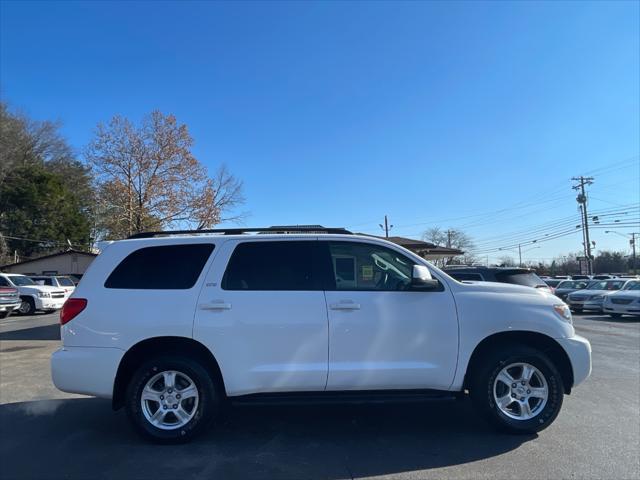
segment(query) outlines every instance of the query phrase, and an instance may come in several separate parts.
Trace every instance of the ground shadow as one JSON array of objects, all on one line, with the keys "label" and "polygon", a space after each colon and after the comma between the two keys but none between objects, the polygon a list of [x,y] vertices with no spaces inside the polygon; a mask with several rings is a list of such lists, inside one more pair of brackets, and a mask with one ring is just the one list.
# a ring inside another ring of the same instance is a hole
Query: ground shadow
[{"label": "ground shadow", "polygon": [[15,330],[0,332],[0,340],[60,340],[60,324],[50,324],[52,325],[47,325]]},{"label": "ground shadow", "polygon": [[581,320],[586,320],[594,322],[602,322],[621,323],[626,324],[640,323],[640,316],[635,316],[625,315],[621,317],[615,318],[603,314],[598,316],[590,315],[581,316]]},{"label": "ground shadow", "polygon": [[496,433],[479,420],[467,401],[387,406],[275,407],[237,407],[229,410],[212,429],[188,445],[164,446],[149,444],[131,431],[124,413],[111,411],[109,401],[94,399],[32,401],[0,406],[0,424],[4,432],[0,439],[0,475],[4,478],[139,478],[196,478],[307,479],[322,478],[335,479],[409,472],[461,464],[500,455],[514,449],[536,436],[514,436]]}]

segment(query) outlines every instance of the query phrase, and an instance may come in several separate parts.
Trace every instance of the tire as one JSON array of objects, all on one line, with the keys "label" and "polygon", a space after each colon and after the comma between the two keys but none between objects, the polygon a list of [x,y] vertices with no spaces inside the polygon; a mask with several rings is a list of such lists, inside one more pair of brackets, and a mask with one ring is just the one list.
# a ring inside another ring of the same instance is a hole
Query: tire
[{"label": "tire", "polygon": [[[125,410],[134,427],[142,436],[157,443],[169,444],[174,443],[186,443],[206,429],[221,410],[222,394],[214,383],[208,371],[198,362],[188,357],[166,356],[153,359],[146,362],[135,371],[126,390]],[[180,392],[186,391],[185,385],[194,384],[198,396],[187,398],[176,398]],[[142,393],[151,384],[152,389],[146,391],[155,396],[157,391],[165,394],[155,400],[145,401],[143,406]],[[174,389],[170,392],[170,384],[165,384],[165,372],[175,372]],[[160,426],[153,424],[149,417],[153,416],[160,411]],[[190,415],[187,421],[180,419],[178,413]],[[162,407],[166,401],[167,408]]]},{"label": "tire", "polygon": [[[500,430],[510,433],[527,434],[539,432],[549,426],[556,418],[561,408],[564,394],[564,385],[557,369],[545,354],[529,347],[514,345],[489,354],[480,360],[481,364],[474,367],[470,393],[471,398],[476,407],[489,422]],[[525,364],[535,369],[530,382],[524,385],[518,375],[520,367],[518,364]],[[505,377],[497,378],[506,367],[515,381],[508,386],[502,381]],[[544,400],[534,393],[530,397],[528,392],[543,392],[546,385],[546,396]],[[522,408],[522,399],[529,405],[530,417]],[[496,398],[505,398],[502,409]]]},{"label": "tire", "polygon": [[34,300],[30,297],[21,297],[22,302],[20,308],[19,306],[18,312],[22,315],[32,315],[36,312],[35,304]]},{"label": "tire", "polygon": [[0,319],[8,318],[11,312],[12,311],[4,311],[0,312]]},{"label": "tire", "polygon": [[609,316],[614,319],[618,319],[622,317],[622,314],[618,313],[609,313]]}]

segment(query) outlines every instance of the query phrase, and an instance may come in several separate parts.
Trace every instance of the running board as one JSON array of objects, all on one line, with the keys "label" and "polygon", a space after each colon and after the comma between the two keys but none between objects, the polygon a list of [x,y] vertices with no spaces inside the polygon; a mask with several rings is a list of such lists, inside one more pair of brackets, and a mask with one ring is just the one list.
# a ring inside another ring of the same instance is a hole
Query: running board
[{"label": "running board", "polygon": [[456,392],[432,390],[379,390],[369,391],[337,391],[303,392],[263,393],[245,395],[232,397],[228,397],[229,401],[235,406],[288,405],[335,405],[350,404],[354,405],[373,404],[408,403],[419,403],[437,401],[452,401],[461,397],[464,392]]}]

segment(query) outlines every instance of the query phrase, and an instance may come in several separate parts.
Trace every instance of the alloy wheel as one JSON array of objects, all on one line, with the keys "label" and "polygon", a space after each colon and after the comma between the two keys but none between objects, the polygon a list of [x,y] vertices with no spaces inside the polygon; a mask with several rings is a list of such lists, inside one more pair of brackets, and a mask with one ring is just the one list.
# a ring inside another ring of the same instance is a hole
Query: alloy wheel
[{"label": "alloy wheel", "polygon": [[549,395],[549,390],[547,382],[541,371],[531,364],[521,362],[508,365],[499,372],[494,382],[493,389],[494,399],[499,410],[508,417],[517,420],[529,420],[535,417],[545,408]]},{"label": "alloy wheel", "polygon": [[140,399],[142,411],[147,421],[159,429],[172,430],[185,426],[195,415],[198,407],[199,399],[198,389],[192,379],[187,375],[181,372],[173,370],[166,370],[155,375],[145,383]]}]

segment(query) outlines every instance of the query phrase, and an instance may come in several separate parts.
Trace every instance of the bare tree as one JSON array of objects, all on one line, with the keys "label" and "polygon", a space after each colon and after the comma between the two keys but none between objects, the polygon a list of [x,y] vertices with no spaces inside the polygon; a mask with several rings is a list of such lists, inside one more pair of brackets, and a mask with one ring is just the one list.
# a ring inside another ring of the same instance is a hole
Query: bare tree
[{"label": "bare tree", "polygon": [[74,157],[73,151],[60,132],[60,122],[44,121],[33,120],[22,114],[9,111],[7,104],[0,101],[0,185],[4,179],[10,169],[37,163],[62,162],[73,161]]},{"label": "bare tree", "polygon": [[[462,262],[466,264],[472,264],[476,262],[476,257],[470,252],[474,247],[473,240],[465,233],[459,230],[451,228],[444,230],[439,227],[433,227],[423,232],[423,240],[428,241],[437,245],[458,249],[464,252]],[[452,261],[453,257],[449,257],[436,262],[439,266],[444,266],[448,264]]]},{"label": "bare tree", "polygon": [[224,220],[236,219],[233,215],[225,216],[244,201],[242,193],[242,182],[229,173],[225,166],[221,167],[213,178],[208,177],[206,169],[191,153],[193,142],[186,125],[178,123],[173,115],[165,115],[156,110],[143,119],[141,125],[136,127],[128,119],[118,116],[114,117],[108,125],[99,124],[94,138],[87,148],[85,155],[96,171],[99,188],[99,210],[103,219],[101,225],[105,237],[120,237],[147,230],[162,228],[173,225],[186,225],[199,229],[210,227]]},{"label": "bare tree", "polygon": [[517,263],[512,257],[508,256],[502,256],[498,258],[499,266],[504,267],[516,267]]}]

